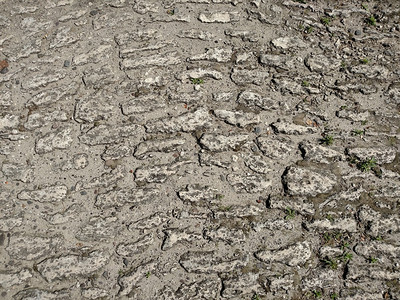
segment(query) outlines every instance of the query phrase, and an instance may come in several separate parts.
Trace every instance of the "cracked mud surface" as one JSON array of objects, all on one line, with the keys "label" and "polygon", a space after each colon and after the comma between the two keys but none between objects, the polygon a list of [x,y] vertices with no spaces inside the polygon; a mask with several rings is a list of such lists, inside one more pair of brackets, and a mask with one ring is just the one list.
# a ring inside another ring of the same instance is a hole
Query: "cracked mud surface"
[{"label": "cracked mud surface", "polygon": [[255,300],[266,299],[400,299],[400,226],[399,211],[400,189],[400,71],[399,67],[400,5],[399,1],[257,0],[124,0],[86,1],[71,0],[17,1],[0,0],[0,299],[205,299]]}]

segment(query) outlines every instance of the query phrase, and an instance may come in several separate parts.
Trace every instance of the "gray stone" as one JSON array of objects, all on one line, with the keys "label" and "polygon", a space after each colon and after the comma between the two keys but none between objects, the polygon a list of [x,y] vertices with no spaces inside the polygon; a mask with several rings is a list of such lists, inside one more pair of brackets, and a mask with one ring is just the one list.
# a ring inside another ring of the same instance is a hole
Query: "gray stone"
[{"label": "gray stone", "polygon": [[248,256],[241,255],[238,257],[232,257],[226,256],[222,257],[217,253],[213,251],[191,251],[186,253],[181,256],[179,262],[184,269],[188,272],[201,273],[214,273],[229,272],[239,268],[243,267],[247,264],[249,260]]},{"label": "gray stone", "polygon": [[273,251],[269,250],[263,250],[255,253],[256,258],[264,262],[270,263],[271,262],[278,262],[286,264],[289,266],[293,266],[304,265],[307,261],[307,260],[311,258],[312,254],[310,244],[306,241],[302,242],[299,242],[288,247],[284,249],[274,250]]},{"label": "gray stone", "polygon": [[388,148],[379,147],[377,148],[348,148],[347,151],[348,155],[357,157],[359,159],[363,161],[369,159],[374,158],[378,164],[388,164],[393,162],[396,156],[397,152],[395,148]]},{"label": "gray stone", "polygon": [[237,151],[244,145],[248,142],[249,136],[246,134],[240,134],[232,135],[228,136],[219,134],[203,134],[200,140],[200,143],[202,147],[210,151],[226,151],[233,150]]},{"label": "gray stone", "polygon": [[154,271],[157,265],[156,262],[150,261],[150,262],[142,264],[132,271],[127,274],[122,276],[123,277],[118,278],[118,283],[120,287],[119,295],[124,296],[125,296],[132,293],[137,286],[140,285],[143,280],[146,279],[146,274],[153,274],[149,276],[154,276]]},{"label": "gray stone", "polygon": [[206,238],[212,241],[221,241],[229,245],[237,245],[246,241],[246,236],[243,231],[244,230],[238,229],[231,229],[224,227],[220,227],[216,229],[206,229],[203,234],[204,234],[205,238]]},{"label": "gray stone", "polygon": [[124,115],[135,115],[144,113],[149,112],[160,109],[165,108],[166,106],[165,100],[161,97],[157,95],[153,95],[149,94],[151,95],[140,96],[128,101],[128,102],[122,104],[122,111]]},{"label": "gray stone", "polygon": [[305,61],[305,65],[313,72],[326,73],[334,71],[338,71],[341,65],[341,61],[337,59],[331,58],[329,58],[323,55],[314,55],[316,56],[311,56],[306,58]]},{"label": "gray stone", "polygon": [[180,167],[192,163],[189,161],[182,161],[171,164],[167,164],[150,166],[146,167],[137,168],[134,173],[134,179],[136,182],[159,183],[166,181],[170,176],[174,175],[179,172]]},{"label": "gray stone", "polygon": [[339,161],[343,161],[346,157],[341,153],[332,149],[320,145],[316,145],[310,142],[306,142],[301,144],[300,145],[300,149],[302,150],[304,159],[307,160],[320,163],[329,164],[333,162]]},{"label": "gray stone", "polygon": [[276,109],[278,107],[276,102],[275,102],[271,99],[267,97],[265,97],[257,93],[250,91],[245,91],[241,93],[240,93],[237,99],[237,103],[245,106],[251,109],[258,108],[264,110]]},{"label": "gray stone", "polygon": [[70,291],[69,291],[65,289],[53,291],[45,290],[37,288],[31,288],[20,291],[12,297],[16,300],[66,300],[70,300],[71,296]]},{"label": "gray stone", "polygon": [[291,123],[285,122],[276,122],[271,125],[276,132],[279,133],[293,135],[297,135],[312,134],[317,132],[318,131],[316,128],[312,127],[308,127]]},{"label": "gray stone", "polygon": [[127,243],[122,243],[118,245],[116,249],[116,253],[121,256],[127,257],[131,257],[137,254],[142,253],[150,246],[154,243],[154,237],[153,233],[151,233],[141,237],[137,240],[135,242]]},{"label": "gray stone", "polygon": [[95,206],[101,208],[120,207],[127,204],[131,205],[135,205],[144,204],[153,201],[160,196],[160,192],[158,188],[148,188],[144,189],[123,189],[113,190],[108,192],[104,194],[99,194],[96,198]]},{"label": "gray stone", "polygon": [[96,145],[107,144],[120,143],[126,138],[134,136],[136,141],[144,134],[144,130],[142,126],[135,124],[130,125],[115,126],[107,125],[102,125],[96,126],[79,136],[79,140],[83,143],[91,146]]},{"label": "gray stone", "polygon": [[158,212],[154,214],[153,214],[129,224],[128,229],[131,230],[137,229],[138,230],[149,229],[157,227],[165,223],[170,219],[168,215],[164,212]]},{"label": "gray stone", "polygon": [[258,282],[258,274],[252,273],[248,273],[241,276],[228,278],[223,280],[223,284],[224,288],[222,292],[222,296],[230,299],[231,297],[238,296],[248,295],[253,296],[255,292],[261,290],[261,286]]},{"label": "gray stone", "polygon": [[182,242],[190,244],[202,238],[201,232],[197,232],[189,228],[170,228],[163,231],[165,235],[161,248],[161,249],[165,251],[171,248],[178,243],[182,243]]},{"label": "gray stone", "polygon": [[109,262],[109,256],[105,252],[99,251],[89,252],[87,255],[82,256],[70,254],[68,255],[63,255],[58,257],[45,259],[37,265],[37,270],[48,282],[52,282],[59,279],[75,277],[76,276],[87,276],[94,273],[100,269]]},{"label": "gray stone", "polygon": [[331,221],[327,219],[316,220],[308,225],[306,227],[311,228],[319,230],[324,232],[330,230],[335,230],[351,232],[357,232],[358,229],[356,220],[352,218],[344,218],[336,219],[336,218],[332,221]]},{"label": "gray stone", "polygon": [[307,44],[301,39],[297,37],[284,36],[286,37],[282,37],[272,40],[271,42],[275,47],[284,49],[299,48],[306,48],[307,46]]},{"label": "gray stone", "polygon": [[128,70],[140,68],[146,68],[154,66],[161,67],[178,64],[182,62],[182,59],[177,51],[170,52],[161,54],[154,54],[154,55],[137,58],[125,59],[120,64],[122,70]]},{"label": "gray stone", "polygon": [[236,192],[241,193],[247,192],[250,193],[266,193],[270,188],[272,184],[271,180],[267,179],[265,175],[246,175],[232,174],[227,175],[227,180],[232,187],[233,187]]},{"label": "gray stone", "polygon": [[25,235],[11,235],[9,243],[6,249],[9,255],[15,259],[24,260],[35,260],[54,253],[61,245],[63,241],[62,237],[57,236],[49,237],[29,236]]},{"label": "gray stone", "polygon": [[133,147],[131,147],[127,145],[111,145],[105,148],[107,149],[102,153],[101,158],[105,161],[114,160],[118,160],[123,158],[132,156],[133,152]]},{"label": "gray stone", "polygon": [[229,23],[238,22],[239,20],[239,12],[220,12],[218,13],[201,13],[199,16],[199,20],[203,23]]},{"label": "gray stone", "polygon": [[332,174],[324,174],[315,172],[311,170],[294,166],[290,166],[286,171],[283,177],[283,183],[288,194],[293,195],[315,196],[321,193],[326,193],[333,189],[336,184],[336,177]]},{"label": "gray stone", "polygon": [[209,204],[217,203],[218,199],[219,191],[215,189],[208,186],[192,185],[188,185],[185,190],[178,191],[179,198],[185,203],[193,205],[206,206]]},{"label": "gray stone", "polygon": [[269,78],[269,73],[266,71],[262,71],[247,69],[240,69],[234,68],[231,74],[231,78],[234,83],[238,85],[246,85],[253,84],[259,86],[266,83],[268,76]]},{"label": "gray stone", "polygon": [[119,180],[125,177],[125,168],[119,165],[114,169],[110,172],[103,173],[103,174],[97,177],[93,177],[91,180],[85,181],[80,181],[76,184],[75,189],[78,191],[82,190],[95,188],[106,187],[110,186],[114,184]]},{"label": "gray stone", "polygon": [[140,159],[145,158],[146,154],[150,152],[162,152],[167,153],[177,151],[178,147],[183,145],[187,142],[184,138],[180,137],[172,137],[174,138],[158,139],[153,139],[144,141],[137,145],[134,152],[134,156]]},{"label": "gray stone", "polygon": [[29,165],[19,162],[8,162],[4,161],[1,170],[4,176],[10,180],[14,180],[21,181],[25,183],[29,183],[34,181],[35,177],[34,176],[34,169]]},{"label": "gray stone", "polygon": [[244,157],[244,163],[248,168],[257,173],[264,174],[269,174],[274,171],[273,170],[270,164],[266,162],[264,158],[260,155],[248,155]]},{"label": "gray stone", "polygon": [[17,197],[22,200],[28,200],[42,202],[58,202],[62,201],[66,198],[68,193],[68,189],[67,186],[63,185],[53,185],[51,186],[43,187],[39,189],[33,190],[24,190],[19,193]]},{"label": "gray stone", "polygon": [[237,112],[224,110],[214,110],[214,112],[215,116],[223,120],[227,123],[235,126],[244,127],[251,124],[256,124],[260,123],[260,116],[256,114],[252,113]]},{"label": "gray stone", "polygon": [[200,108],[194,112],[185,113],[175,117],[164,118],[153,121],[146,123],[146,132],[151,133],[172,133],[181,131],[185,132],[189,132],[194,131],[200,129],[204,127],[209,127],[212,119],[208,111],[204,108]]},{"label": "gray stone", "polygon": [[72,144],[73,140],[73,128],[69,126],[65,126],[41,136],[41,137],[36,140],[35,151],[39,154],[44,154],[53,151],[57,149],[65,149],[69,148]]},{"label": "gray stone", "polygon": [[78,240],[85,241],[106,241],[116,236],[120,229],[117,223],[118,219],[115,217],[108,217],[104,218],[100,217],[91,217],[88,222],[82,225],[78,230],[75,235]]},{"label": "gray stone", "polygon": [[0,285],[3,289],[5,288],[6,289],[12,287],[16,285],[21,285],[27,282],[33,276],[31,272],[27,269],[23,269],[22,271],[10,273],[6,272],[0,272]]},{"label": "gray stone", "polygon": [[296,149],[296,145],[288,138],[272,136],[261,136],[257,138],[257,143],[260,149],[264,155],[272,159],[283,159],[289,156],[293,155]]},{"label": "gray stone", "polygon": [[109,296],[109,291],[106,290],[101,288],[91,287],[93,288],[83,289],[81,293],[82,297],[89,299],[99,299]]},{"label": "gray stone", "polygon": [[275,196],[270,196],[270,200],[269,198],[268,203],[269,208],[275,209],[279,209],[284,210],[291,209],[302,214],[306,214],[311,215],[315,214],[315,211],[314,204],[305,198],[302,197],[290,198]]},{"label": "gray stone", "polygon": [[110,118],[117,108],[116,109],[115,105],[108,104],[113,102],[113,96],[102,93],[96,93],[83,98],[76,102],[75,107],[74,118],[77,122],[84,123],[90,123],[101,120],[106,120]]},{"label": "gray stone", "polygon": [[71,33],[71,27],[60,27],[55,34],[53,39],[50,42],[49,49],[55,48],[59,48],[70,45],[78,41],[79,39],[76,35]]},{"label": "gray stone", "polygon": [[212,40],[214,38],[214,34],[208,31],[201,30],[197,29],[190,29],[186,30],[181,30],[178,34],[177,36],[182,38],[197,39],[203,40],[206,41]]},{"label": "gray stone", "polygon": [[189,57],[189,61],[203,61],[203,60],[207,61],[223,63],[224,62],[229,62],[232,58],[233,52],[231,48],[212,48],[207,50],[204,54],[200,54]]}]

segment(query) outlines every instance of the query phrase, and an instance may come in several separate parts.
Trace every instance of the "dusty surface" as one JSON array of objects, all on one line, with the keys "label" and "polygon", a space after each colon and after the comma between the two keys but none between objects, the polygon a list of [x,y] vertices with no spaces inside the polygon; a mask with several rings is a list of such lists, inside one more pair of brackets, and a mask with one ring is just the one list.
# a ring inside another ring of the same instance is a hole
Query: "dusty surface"
[{"label": "dusty surface", "polygon": [[0,299],[249,299],[400,299],[400,227],[399,210],[400,188],[400,78],[400,1],[246,0],[128,0],[86,1],[70,0],[16,1],[0,0]]}]

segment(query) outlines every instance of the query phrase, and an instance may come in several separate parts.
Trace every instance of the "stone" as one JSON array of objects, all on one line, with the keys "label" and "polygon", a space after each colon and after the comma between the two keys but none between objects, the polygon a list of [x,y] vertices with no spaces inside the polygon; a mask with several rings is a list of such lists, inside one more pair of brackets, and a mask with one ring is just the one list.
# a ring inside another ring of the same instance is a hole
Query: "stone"
[{"label": "stone", "polygon": [[307,160],[319,163],[329,164],[333,162],[340,161],[344,161],[345,157],[343,154],[335,150],[320,145],[316,145],[310,142],[305,142],[300,144],[300,148],[303,154],[304,159]]},{"label": "stone", "polygon": [[229,62],[232,58],[233,51],[229,48],[211,48],[206,51],[206,53],[192,56],[189,59],[189,61],[200,61],[204,60],[207,61],[223,63],[224,62]]},{"label": "stone", "polygon": [[219,295],[219,293],[222,289],[222,285],[221,281],[218,277],[214,276],[207,276],[207,278],[203,280],[193,281],[195,282],[182,283],[174,295],[178,298],[171,298],[174,299],[216,299]]},{"label": "stone", "polygon": [[27,269],[20,270],[22,271],[12,273],[2,272],[0,272],[0,286],[3,288],[8,288],[12,287],[16,285],[21,285],[27,282],[33,276],[31,272]]},{"label": "stone", "polygon": [[106,253],[98,250],[87,253],[86,255],[82,256],[72,254],[64,255],[58,256],[60,257],[48,258],[37,264],[37,269],[40,274],[49,282],[51,282],[65,278],[70,278],[78,276],[86,276],[90,275],[94,273],[100,269],[109,262],[109,255]]},{"label": "stone", "polygon": [[168,215],[164,212],[158,212],[153,214],[129,224],[128,229],[131,230],[137,229],[138,230],[149,229],[157,227],[165,223],[170,219]]},{"label": "stone", "polygon": [[64,289],[52,291],[35,288],[28,288],[30,289],[23,290],[14,295],[13,298],[17,300],[34,300],[38,299],[49,300],[67,300],[71,299],[71,295],[69,290]]},{"label": "stone", "polygon": [[51,185],[53,186],[49,186],[34,190],[24,190],[19,193],[17,197],[18,197],[18,199],[29,201],[48,202],[54,203],[55,202],[60,202],[66,199],[68,193],[68,189],[67,186],[63,185]]},{"label": "stone", "polygon": [[36,140],[35,151],[39,154],[43,154],[51,152],[57,149],[68,149],[72,145],[73,141],[73,128],[69,126],[65,126],[55,130],[43,135]]},{"label": "stone", "polygon": [[209,229],[204,231],[204,237],[212,241],[221,241],[229,245],[237,245],[246,241],[246,236],[243,231],[244,230],[238,229],[229,229],[225,227],[220,227],[216,229]]},{"label": "stone", "polygon": [[157,120],[146,123],[146,132],[151,133],[172,133],[181,131],[185,132],[189,132],[198,130],[204,127],[209,127],[212,120],[211,116],[207,110],[203,108],[200,108],[195,111],[182,114],[175,117],[162,118]]},{"label": "stone", "polygon": [[264,209],[263,209],[258,206],[251,205],[243,206],[237,205],[233,205],[228,207],[230,209],[218,210],[213,210],[213,213],[217,219],[220,218],[224,217],[233,218],[243,218],[257,216],[262,214],[265,213]]},{"label": "stone", "polygon": [[91,180],[85,181],[80,181],[76,184],[75,189],[75,190],[79,191],[87,189],[91,189],[95,188],[106,187],[113,185],[119,180],[125,177],[125,170],[123,166],[118,165],[114,170],[113,168],[110,172],[106,172],[97,177],[93,177]]},{"label": "stone", "polygon": [[234,68],[231,74],[231,78],[234,83],[238,85],[246,85],[253,84],[259,86],[260,86],[266,82],[268,77],[269,77],[269,73],[264,71],[260,71],[248,69],[240,69]]},{"label": "stone", "polygon": [[49,48],[51,49],[55,48],[59,48],[71,45],[71,44],[76,43],[79,39],[77,36],[71,33],[71,27],[60,27],[55,34],[53,39],[50,42]]},{"label": "stone", "polygon": [[132,156],[133,152],[133,148],[127,145],[109,145],[102,154],[101,157],[104,161],[114,160],[118,160],[123,158]]},{"label": "stone", "polygon": [[121,62],[120,66],[122,70],[128,70],[140,68],[146,68],[154,66],[161,67],[172,65],[176,65],[182,62],[182,60],[178,52],[173,51],[168,53],[158,54],[137,58],[125,59]]},{"label": "stone", "polygon": [[213,112],[215,116],[223,120],[227,123],[235,126],[244,127],[251,124],[256,124],[260,123],[260,116],[256,114],[252,113],[246,113],[238,112],[223,110],[214,110]]},{"label": "stone", "polygon": [[222,257],[213,251],[189,251],[181,256],[179,262],[184,269],[188,272],[193,273],[213,273],[230,272],[236,269],[243,267],[248,263],[249,257],[242,255],[238,257],[228,257],[226,256]]},{"label": "stone", "polygon": [[151,95],[140,96],[130,100],[129,101],[122,104],[122,111],[124,115],[135,115],[150,112],[156,110],[165,108],[166,106],[165,100],[160,97],[157,95],[153,95],[149,94]]},{"label": "stone", "polygon": [[244,157],[244,163],[248,168],[257,173],[262,174],[269,174],[274,171],[273,170],[270,165],[270,164],[266,162],[264,158],[260,155],[248,155]]},{"label": "stone", "polygon": [[227,151],[231,150],[238,151],[242,146],[246,144],[249,138],[248,134],[232,135],[228,136],[220,134],[203,134],[200,139],[200,145],[207,150],[212,151]]},{"label": "stone", "polygon": [[278,209],[285,210],[285,211],[289,208],[295,211],[296,212],[307,215],[314,215],[316,210],[315,211],[314,204],[308,200],[306,199],[308,198],[300,197],[291,198],[276,196],[270,196],[270,197],[267,203],[269,208],[274,209]]},{"label": "stone", "polygon": [[243,192],[252,193],[263,193],[267,192],[270,188],[272,184],[271,180],[267,179],[264,175],[246,175],[232,174],[227,175],[227,180],[237,193],[245,193]]},{"label": "stone", "polygon": [[34,169],[30,166],[20,162],[8,162],[4,161],[1,170],[3,174],[7,179],[11,180],[15,180],[27,183],[33,182],[35,178],[34,175]]},{"label": "stone", "polygon": [[50,255],[56,252],[61,245],[63,241],[62,237],[57,236],[49,237],[29,236],[25,235],[12,235],[10,239],[9,243],[6,249],[9,255],[15,259],[24,260],[34,260],[45,257],[46,255]]},{"label": "stone", "polygon": [[142,253],[150,246],[154,243],[154,237],[153,233],[151,233],[143,236],[134,242],[128,243],[122,243],[118,245],[116,249],[116,253],[121,256],[127,257],[131,257],[137,254]]},{"label": "stone", "polygon": [[115,105],[108,104],[113,102],[113,96],[109,95],[97,93],[99,94],[89,95],[77,101],[75,105],[74,118],[77,122],[82,123],[92,123],[96,121],[109,119],[112,116],[116,109]]},{"label": "stone", "polygon": [[88,222],[82,225],[78,230],[75,235],[76,239],[83,241],[107,241],[114,237],[118,234],[119,230],[117,225],[118,219],[115,217],[108,217],[104,218],[100,217],[91,217]]},{"label": "stone", "polygon": [[282,159],[286,158],[291,155],[293,155],[296,149],[296,145],[288,138],[272,136],[261,136],[257,138],[257,144],[264,155],[272,159]]},{"label": "stone", "polygon": [[176,151],[180,148],[177,147],[184,145],[186,142],[185,138],[179,137],[172,137],[174,138],[157,139],[147,140],[137,145],[134,152],[134,156],[140,159],[144,158],[148,153],[153,152],[162,152],[167,153]]},{"label": "stone", "polygon": [[387,147],[379,147],[377,148],[350,148],[346,149],[348,155],[353,156],[354,156],[360,160],[364,161],[373,158],[375,159],[377,164],[388,164],[393,162],[395,158],[397,153],[396,149]]},{"label": "stone", "polygon": [[[131,294],[131,293],[135,287],[136,288],[145,278],[146,280],[146,274],[154,274],[154,271],[157,265],[156,262],[151,261],[146,263],[142,264],[135,269],[130,272],[129,273],[118,278],[118,283],[120,287],[119,295],[124,296]],[[150,276],[154,276],[156,275],[152,275]]]},{"label": "stone", "polygon": [[313,72],[326,73],[334,71],[338,71],[341,65],[341,61],[337,59],[329,58],[323,55],[314,55],[316,56],[311,56],[306,58],[305,61],[305,65]]},{"label": "stone", "polygon": [[297,37],[293,37],[285,36],[286,37],[282,37],[272,40],[271,42],[275,47],[284,49],[284,50],[292,48],[306,48],[307,46],[307,44],[301,39]]},{"label": "stone", "polygon": [[79,141],[90,146],[96,145],[109,144],[113,144],[122,142],[126,138],[133,136],[138,140],[144,133],[144,130],[142,126],[135,124],[128,125],[117,126],[105,125],[101,125],[95,126],[79,136]]},{"label": "stone", "polygon": [[165,235],[161,248],[161,249],[165,251],[171,248],[178,243],[182,243],[182,242],[191,244],[192,243],[202,238],[202,234],[188,228],[170,228],[163,231]]},{"label": "stone", "polygon": [[274,130],[278,133],[286,134],[291,135],[297,135],[312,134],[317,132],[318,131],[316,128],[312,127],[308,127],[291,123],[285,122],[276,122],[271,125]]},{"label": "stone", "polygon": [[257,93],[250,91],[244,91],[238,95],[237,102],[237,103],[245,106],[251,109],[259,108],[260,109],[265,110],[276,109],[277,107],[276,103],[271,99],[267,97],[265,97]]},{"label": "stone", "polygon": [[221,12],[217,13],[201,13],[198,18],[202,23],[231,23],[238,22],[239,20],[239,12]]},{"label": "stone", "polygon": [[234,296],[253,295],[257,291],[261,290],[261,286],[258,282],[258,274],[252,273],[247,273],[237,277],[232,277],[223,279],[223,284],[224,288],[222,292],[222,296],[227,298],[236,297]]},{"label": "stone", "polygon": [[105,290],[105,289],[93,287],[93,288],[84,289],[81,293],[82,297],[89,299],[96,299],[103,298],[109,296],[109,291]]},{"label": "stone", "polygon": [[186,189],[178,191],[178,196],[184,203],[193,205],[204,206],[218,202],[218,190],[208,186],[192,185],[187,185]]},{"label": "stone", "polygon": [[160,192],[158,188],[146,188],[144,189],[119,189],[110,191],[104,194],[97,195],[95,205],[96,207],[103,208],[120,207],[124,205],[129,205],[134,206],[144,204],[153,201],[160,196]]},{"label": "stone", "polygon": [[178,173],[180,167],[187,164],[192,163],[189,161],[181,161],[171,164],[167,164],[150,166],[146,167],[137,168],[134,173],[134,180],[137,182],[158,183],[162,183],[168,179],[169,177]]},{"label": "stone", "polygon": [[308,169],[302,168],[296,166],[292,166],[287,168],[283,177],[282,181],[284,186],[287,193],[291,195],[314,196],[322,193],[326,193],[330,191],[334,188],[337,183],[336,178],[333,174],[326,174],[318,173],[314,171]]},{"label": "stone", "polygon": [[299,242],[288,247],[283,249],[276,250],[270,251],[272,250],[265,250],[259,251],[255,253],[256,258],[262,261],[267,263],[271,263],[278,262],[286,264],[289,266],[296,266],[303,265],[311,258],[312,254],[310,244],[306,241],[302,242]]},{"label": "stone", "polygon": [[198,39],[205,41],[209,41],[213,39],[214,38],[214,34],[208,31],[201,30],[197,29],[190,29],[186,30],[182,30],[176,35],[181,38]]},{"label": "stone", "polygon": [[306,226],[309,228],[320,230],[324,232],[330,230],[335,230],[351,232],[357,232],[358,229],[356,220],[352,218],[343,218],[337,219],[335,217],[333,221],[325,219],[317,220]]}]

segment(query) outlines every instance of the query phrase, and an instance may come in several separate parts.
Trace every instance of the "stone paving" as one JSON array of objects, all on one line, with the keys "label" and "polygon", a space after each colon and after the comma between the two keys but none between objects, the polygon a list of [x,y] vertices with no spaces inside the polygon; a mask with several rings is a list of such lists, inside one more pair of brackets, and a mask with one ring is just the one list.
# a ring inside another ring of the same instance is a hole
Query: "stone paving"
[{"label": "stone paving", "polygon": [[338,299],[357,300],[400,299],[400,153],[400,2],[396,0],[375,1],[303,0],[89,0],[0,0],[0,299],[140,299],[193,300]]}]

